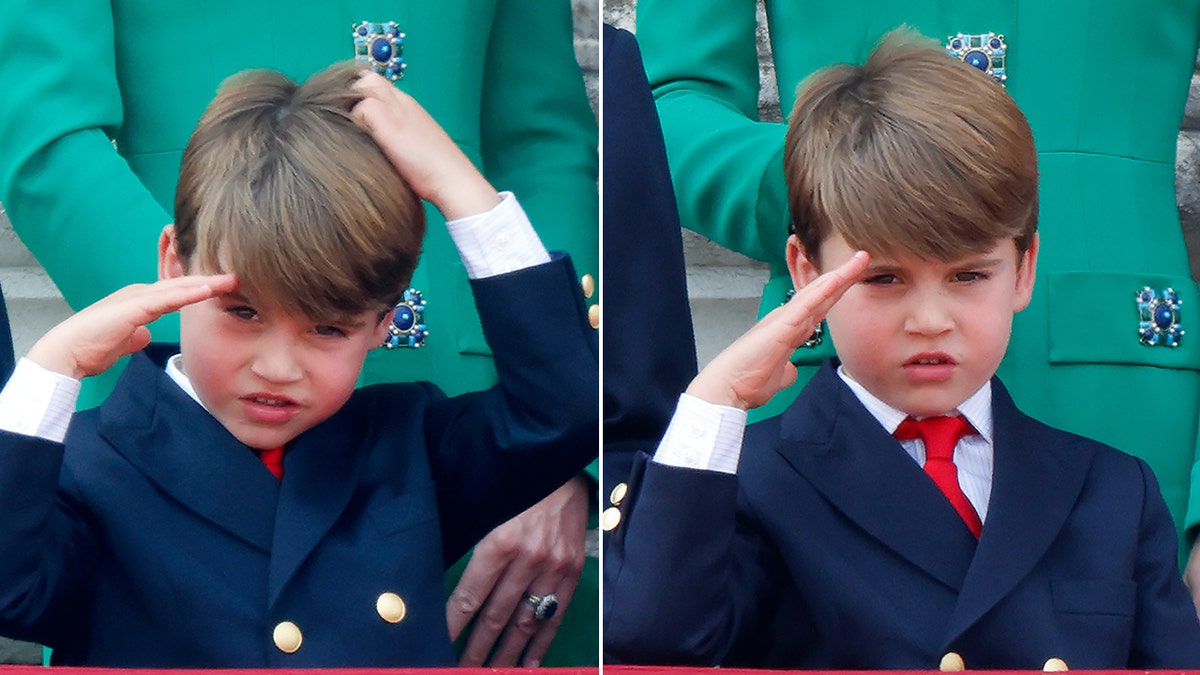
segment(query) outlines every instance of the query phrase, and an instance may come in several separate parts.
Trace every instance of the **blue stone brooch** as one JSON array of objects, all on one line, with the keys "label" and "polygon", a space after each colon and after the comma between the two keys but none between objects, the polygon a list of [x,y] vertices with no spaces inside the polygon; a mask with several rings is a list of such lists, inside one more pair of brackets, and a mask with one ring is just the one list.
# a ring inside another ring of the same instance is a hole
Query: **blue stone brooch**
[{"label": "blue stone brooch", "polygon": [[1177,347],[1184,334],[1184,330],[1181,324],[1179,308],[1182,303],[1173,289],[1168,287],[1160,293],[1147,285],[1135,295],[1139,316],[1139,324],[1138,333],[1141,344],[1152,346],[1161,345],[1171,347]]},{"label": "blue stone brooch", "polygon": [[424,345],[427,334],[427,330],[424,321],[424,315],[426,304],[420,291],[410,288],[404,292],[401,302],[396,305],[392,313],[392,319],[388,326],[388,335],[383,345],[386,349],[407,348],[418,348]]},{"label": "blue stone brooch", "polygon": [[353,25],[352,30],[356,60],[368,63],[375,72],[394,82],[402,78],[407,65],[402,55],[405,36],[396,22],[377,23],[369,22],[362,22]]},{"label": "blue stone brooch", "polygon": [[984,72],[997,82],[1003,85],[1007,78],[1005,63],[1007,47],[1004,36],[989,32],[975,35],[959,33],[947,39],[946,49],[949,56],[956,58]]}]

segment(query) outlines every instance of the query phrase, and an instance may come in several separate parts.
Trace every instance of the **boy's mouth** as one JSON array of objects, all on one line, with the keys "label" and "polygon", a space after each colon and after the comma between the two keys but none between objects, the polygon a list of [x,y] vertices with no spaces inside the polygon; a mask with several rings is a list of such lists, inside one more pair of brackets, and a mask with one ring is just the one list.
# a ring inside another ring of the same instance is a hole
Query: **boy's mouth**
[{"label": "boy's mouth", "polygon": [[240,397],[243,412],[249,420],[259,424],[274,425],[286,423],[300,413],[301,409],[298,403],[289,397],[265,393],[255,393]]},{"label": "boy's mouth", "polygon": [[956,361],[947,354],[939,352],[933,353],[923,353],[915,355],[904,363],[903,369],[910,381],[915,384],[937,384],[946,382],[952,378],[956,371]]}]

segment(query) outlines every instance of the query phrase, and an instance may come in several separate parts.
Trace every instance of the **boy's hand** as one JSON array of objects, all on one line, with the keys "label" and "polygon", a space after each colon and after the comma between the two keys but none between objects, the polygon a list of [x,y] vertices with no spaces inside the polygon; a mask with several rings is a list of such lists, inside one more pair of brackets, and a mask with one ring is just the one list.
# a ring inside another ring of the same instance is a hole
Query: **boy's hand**
[{"label": "boy's hand", "polygon": [[46,369],[77,379],[102,373],[110,367],[121,357],[144,348],[151,341],[147,324],[184,306],[230,292],[237,286],[236,278],[231,274],[207,276],[184,276],[148,284],[127,286],[85,308],[56,326],[34,344],[25,357]]},{"label": "boy's hand", "polygon": [[840,267],[822,275],[798,291],[791,300],[767,314],[759,322],[711,361],[693,380],[686,392],[707,402],[747,410],[764,404],[776,393],[795,382],[797,372],[789,358],[811,334],[831,307],[868,267],[869,255],[861,250]]},{"label": "boy's hand", "polygon": [[448,220],[484,213],[501,201],[496,191],[436,121],[410,96],[376,73],[366,72],[354,86],[366,95],[352,111],[356,120],[368,129],[398,172],[412,187],[419,196],[435,205]]}]

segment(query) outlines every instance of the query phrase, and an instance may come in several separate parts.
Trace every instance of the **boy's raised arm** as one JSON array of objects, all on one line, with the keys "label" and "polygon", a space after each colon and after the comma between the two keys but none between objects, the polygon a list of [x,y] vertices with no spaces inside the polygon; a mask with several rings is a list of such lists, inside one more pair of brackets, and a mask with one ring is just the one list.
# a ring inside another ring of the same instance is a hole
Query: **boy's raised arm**
[{"label": "boy's raised arm", "polygon": [[150,342],[150,333],[145,325],[185,306],[232,291],[238,283],[232,274],[185,276],[153,283],[127,286],[89,306],[57,325],[33,345],[25,357],[46,369],[76,379],[99,374],[107,370],[120,358],[144,348]]},{"label": "boy's raised arm", "polygon": [[687,388],[687,393],[709,403],[746,410],[763,405],[775,394],[795,382],[796,370],[789,358],[812,333],[828,311],[867,268],[870,256],[861,250],[840,267],[822,275],[798,291],[792,299],[769,313],[704,367]]}]

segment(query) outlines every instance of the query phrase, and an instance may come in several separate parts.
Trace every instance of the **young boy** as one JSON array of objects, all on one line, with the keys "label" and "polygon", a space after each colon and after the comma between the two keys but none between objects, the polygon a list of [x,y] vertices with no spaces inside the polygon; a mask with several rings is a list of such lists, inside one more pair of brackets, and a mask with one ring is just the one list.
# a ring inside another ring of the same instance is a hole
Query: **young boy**
[{"label": "young boy", "polygon": [[[114,666],[194,667],[408,666],[453,664],[442,584],[443,568],[492,527],[538,500],[587,464],[597,450],[597,352],[568,259],[548,256],[511,194],[498,195],[419,105],[380,77],[340,66],[297,86],[279,74],[253,72],[227,84],[202,117],[183,158],[174,225],[164,229],[159,247],[160,283],[121,290],[67,320],[33,345],[0,401],[0,633],[50,645],[57,663]],[[424,227],[419,197],[442,210],[469,272],[500,377],[495,389],[448,399],[427,382],[354,388],[365,354],[384,342],[420,249]],[[116,391],[100,408],[69,418],[80,378],[98,373],[150,340],[144,324],[178,308],[181,315],[181,345],[154,345],[134,355]]]},{"label": "young boy", "polygon": [[[707,366],[691,383],[654,458],[634,470],[619,532],[607,548],[605,640],[609,658],[631,662],[732,664],[825,669],[1040,668],[1063,661],[1072,668],[1192,668],[1200,666],[1200,624],[1178,573],[1174,530],[1154,478],[1145,463],[1095,442],[1047,427],[1021,413],[993,374],[1006,348],[1013,316],[1030,302],[1038,256],[1036,158],[1028,124],[1002,88],[969,67],[902,34],[885,40],[862,67],[840,66],[809,80],[791,115],[785,162],[795,230],[786,247],[796,294]],[[787,412],[744,430],[745,410],[761,404],[796,377],[787,357],[809,337],[824,315],[840,359],[826,363]]]}]

